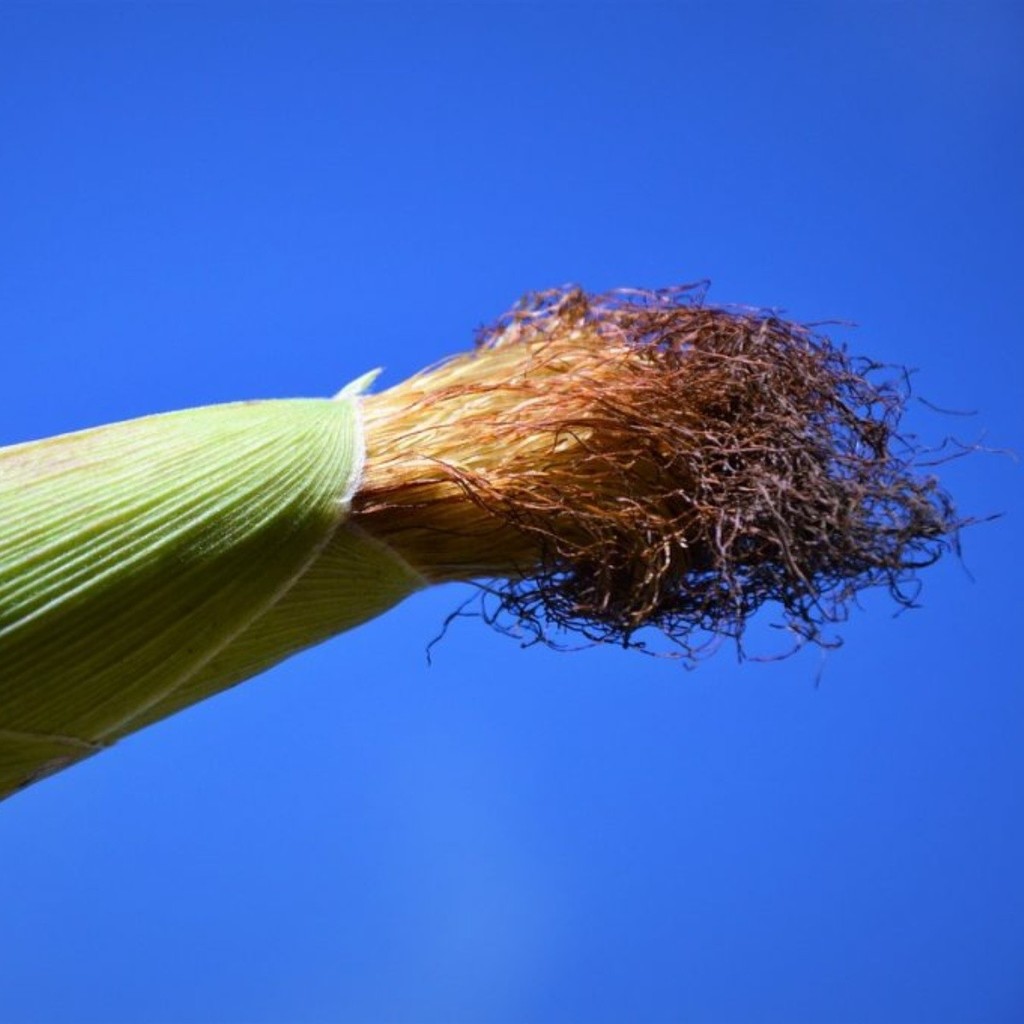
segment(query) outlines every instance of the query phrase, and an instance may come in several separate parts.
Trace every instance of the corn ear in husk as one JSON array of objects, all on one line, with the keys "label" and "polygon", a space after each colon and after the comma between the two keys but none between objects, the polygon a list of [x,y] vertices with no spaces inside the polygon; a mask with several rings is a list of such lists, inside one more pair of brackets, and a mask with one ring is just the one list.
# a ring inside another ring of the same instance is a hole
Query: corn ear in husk
[{"label": "corn ear in husk", "polygon": [[724,637],[741,643],[748,620],[768,605],[792,642],[830,644],[861,589],[883,587],[899,605],[915,604],[918,570],[956,546],[961,521],[934,477],[919,471],[920,445],[897,429],[908,393],[901,380],[876,380],[877,364],[854,359],[829,339],[767,311],[707,307],[700,287],[651,292],[629,290],[593,296],[571,287],[528,297],[480,336],[478,347],[377,394],[362,395],[365,377],[331,400],[297,400],[222,406],[165,415],[0,450],[0,796],[107,746],[119,737],[240,681],[302,648],[375,616],[422,585],[485,579],[483,616],[527,644],[565,634],[645,649],[657,633],[689,665]]}]

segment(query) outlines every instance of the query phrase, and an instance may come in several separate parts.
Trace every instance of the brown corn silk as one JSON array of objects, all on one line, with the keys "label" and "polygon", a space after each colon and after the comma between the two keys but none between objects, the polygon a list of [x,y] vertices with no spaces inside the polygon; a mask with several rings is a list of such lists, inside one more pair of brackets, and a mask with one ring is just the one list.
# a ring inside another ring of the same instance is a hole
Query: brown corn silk
[{"label": "brown corn silk", "polygon": [[911,603],[916,572],[955,544],[958,524],[951,503],[934,479],[916,471],[916,447],[897,429],[907,393],[901,383],[877,383],[874,364],[855,361],[827,338],[768,312],[707,307],[700,287],[591,296],[573,287],[529,296],[479,338],[478,348],[364,400],[368,452],[364,478],[353,505],[354,521],[395,549],[432,581],[491,578],[484,615],[528,642],[570,631],[594,640],[645,646],[643,627],[658,629],[691,658],[714,637],[740,638],[750,616],[767,603],[776,605],[796,640],[825,641],[824,626],[839,621],[860,589],[882,585],[900,603]]}]

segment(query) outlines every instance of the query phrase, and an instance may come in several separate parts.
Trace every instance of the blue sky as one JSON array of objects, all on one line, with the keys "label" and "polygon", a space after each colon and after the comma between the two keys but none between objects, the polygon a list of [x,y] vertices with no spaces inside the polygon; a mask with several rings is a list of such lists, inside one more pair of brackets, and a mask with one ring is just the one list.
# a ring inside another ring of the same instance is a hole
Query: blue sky
[{"label": "blue sky", "polygon": [[[966,514],[1006,513],[964,535],[965,557],[927,572],[921,608],[894,619],[884,599],[869,595],[846,628],[843,649],[772,664],[740,663],[727,648],[696,670],[607,648],[568,655],[518,647],[476,621],[457,622],[426,665],[425,648],[465,591],[442,587],[13,799],[0,807],[0,1018],[9,1024],[151,1022],[1010,1022],[1024,1017],[1024,692],[1019,666],[1022,470],[1011,458],[983,455],[946,466],[942,477]],[[0,444],[164,410],[245,398],[327,395],[374,365],[392,382],[460,347],[525,291],[575,281],[591,289],[713,279],[710,300],[780,307],[796,318],[857,321],[838,333],[856,351],[918,368],[916,389],[937,404],[978,414],[951,419],[914,404],[909,424],[932,441],[949,434],[1022,450],[1021,239],[1024,235],[1024,15],[1012,4],[491,5],[2,5],[0,10]]]}]

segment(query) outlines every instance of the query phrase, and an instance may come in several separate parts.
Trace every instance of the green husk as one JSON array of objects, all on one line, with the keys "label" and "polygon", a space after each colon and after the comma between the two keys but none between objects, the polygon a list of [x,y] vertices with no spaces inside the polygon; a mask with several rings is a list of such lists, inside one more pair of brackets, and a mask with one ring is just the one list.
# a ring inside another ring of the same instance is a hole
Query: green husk
[{"label": "green husk", "polygon": [[0,797],[104,748],[120,737],[264,669],[288,654],[377,613],[420,585],[420,578],[381,545],[350,529],[341,529],[363,460],[356,397],[349,392],[334,400],[286,400],[216,406],[141,419],[0,450]]},{"label": "green husk", "polygon": [[134,722],[133,729],[151,723],[268,669],[285,658],[380,615],[428,582],[390,549],[367,535],[364,531],[346,522],[340,525],[322,551],[282,597],[255,620],[221,652],[192,677]]}]

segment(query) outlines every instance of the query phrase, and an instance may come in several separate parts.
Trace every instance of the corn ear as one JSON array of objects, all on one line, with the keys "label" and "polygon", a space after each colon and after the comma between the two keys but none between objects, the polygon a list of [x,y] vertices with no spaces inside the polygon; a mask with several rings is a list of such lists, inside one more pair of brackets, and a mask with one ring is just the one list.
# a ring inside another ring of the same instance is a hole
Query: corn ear
[{"label": "corn ear", "polygon": [[909,392],[822,335],[770,312],[707,306],[702,288],[682,287],[651,292],[632,289],[593,296],[573,287],[528,296],[478,337],[477,347],[374,395],[362,395],[371,373],[333,398],[214,407],[146,419],[0,451],[0,797],[376,614],[428,583],[484,579],[482,617],[528,644],[568,633],[646,650],[653,630],[690,666],[726,636],[741,646],[747,621],[767,605],[793,642],[832,645],[859,591],[880,586],[902,607],[914,604],[918,571],[957,547],[963,521],[933,475],[919,472],[932,456],[897,429]]}]

